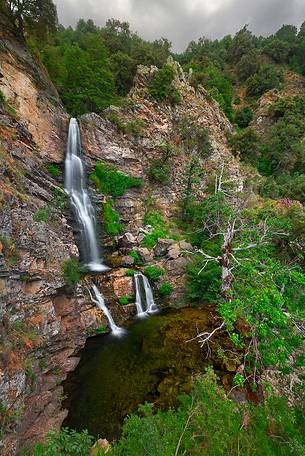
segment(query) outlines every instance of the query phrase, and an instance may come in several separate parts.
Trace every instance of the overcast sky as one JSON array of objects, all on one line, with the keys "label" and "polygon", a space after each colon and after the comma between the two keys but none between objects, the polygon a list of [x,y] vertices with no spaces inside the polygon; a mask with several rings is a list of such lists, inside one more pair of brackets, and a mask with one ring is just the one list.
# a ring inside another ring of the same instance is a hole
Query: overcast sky
[{"label": "overcast sky", "polygon": [[229,34],[233,34],[245,24],[249,24],[249,28],[257,34],[265,35],[273,33],[283,24],[289,24],[300,25],[305,19],[305,0],[54,0],[57,6],[60,23],[66,26],[70,25],[74,26],[80,17],[85,19],[92,18],[97,25],[104,25],[107,19],[112,18],[128,21],[131,25],[132,30],[137,31],[143,38],[151,40],[163,37],[168,38],[172,43],[175,51],[182,51],[191,40],[204,36],[211,38],[219,38]]}]

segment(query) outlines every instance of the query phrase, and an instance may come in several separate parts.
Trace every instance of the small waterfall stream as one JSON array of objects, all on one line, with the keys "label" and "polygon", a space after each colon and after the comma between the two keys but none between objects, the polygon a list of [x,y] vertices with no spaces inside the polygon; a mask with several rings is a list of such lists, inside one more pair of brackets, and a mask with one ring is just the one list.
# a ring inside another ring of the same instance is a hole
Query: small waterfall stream
[{"label": "small waterfall stream", "polygon": [[69,128],[67,150],[65,162],[65,191],[69,194],[73,210],[77,223],[80,234],[81,246],[82,253],[87,266],[92,272],[98,272],[105,271],[109,269],[102,261],[97,242],[97,237],[95,213],[92,203],[87,190],[86,181],[85,168],[82,159],[82,153],[80,133],[76,118],[71,118]]},{"label": "small waterfall stream", "polygon": [[153,294],[150,284],[146,276],[139,272],[137,272],[134,276],[135,287],[136,291],[136,303],[137,316],[142,317],[150,313],[156,312],[158,310],[157,306],[154,301]]},{"label": "small waterfall stream", "polygon": [[121,328],[116,325],[114,321],[110,312],[105,303],[105,300],[101,293],[96,286],[93,283],[92,287],[95,294],[96,300],[95,302],[99,308],[103,311],[108,320],[111,330],[114,335],[120,335],[124,334],[125,331]]}]

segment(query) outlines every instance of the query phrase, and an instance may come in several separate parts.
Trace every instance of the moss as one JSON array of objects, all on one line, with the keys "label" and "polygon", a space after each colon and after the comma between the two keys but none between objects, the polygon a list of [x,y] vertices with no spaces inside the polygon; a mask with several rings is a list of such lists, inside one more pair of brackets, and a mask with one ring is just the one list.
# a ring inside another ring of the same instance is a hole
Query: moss
[{"label": "moss", "polygon": [[101,193],[108,195],[115,196],[121,196],[130,188],[139,188],[142,184],[142,180],[134,177],[128,176],[119,171],[113,166],[106,165],[101,162],[96,163],[95,171],[89,177],[94,181]]},{"label": "moss", "polygon": [[120,305],[125,306],[123,305],[127,305],[130,301],[131,298],[129,296],[125,295],[126,296],[121,296],[119,299],[119,301]]},{"label": "moss", "polygon": [[48,172],[54,177],[59,177],[61,174],[61,170],[58,168],[59,167],[53,164],[48,164],[47,167],[46,166]]},{"label": "moss", "polygon": [[124,232],[124,228],[123,227],[119,222],[119,216],[117,212],[113,209],[113,204],[111,200],[108,200],[107,202],[103,204],[103,220],[104,224],[103,225],[105,230],[107,234],[111,236],[115,236],[123,233]]}]

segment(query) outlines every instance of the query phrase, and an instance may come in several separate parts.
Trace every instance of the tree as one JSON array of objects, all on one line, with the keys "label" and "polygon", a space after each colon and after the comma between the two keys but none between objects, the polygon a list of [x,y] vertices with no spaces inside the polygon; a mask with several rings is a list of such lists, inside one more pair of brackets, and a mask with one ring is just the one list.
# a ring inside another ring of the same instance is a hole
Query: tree
[{"label": "tree", "polygon": [[54,32],[57,28],[58,22],[56,6],[54,4],[52,0],[5,0],[6,5],[14,23],[21,33],[27,32],[31,34],[33,32],[41,38],[45,38],[50,33]]}]

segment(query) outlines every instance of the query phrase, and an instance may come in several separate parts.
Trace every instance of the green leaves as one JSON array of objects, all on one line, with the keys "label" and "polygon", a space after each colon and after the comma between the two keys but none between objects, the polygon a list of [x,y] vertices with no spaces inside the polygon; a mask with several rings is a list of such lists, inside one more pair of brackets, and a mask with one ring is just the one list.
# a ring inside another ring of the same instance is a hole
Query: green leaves
[{"label": "green leaves", "polygon": [[121,196],[130,188],[139,188],[142,184],[141,179],[133,177],[128,176],[119,171],[116,170],[115,167],[106,165],[101,162],[97,162],[94,173],[90,174],[90,178],[95,182],[101,193],[108,195],[117,196]]}]

